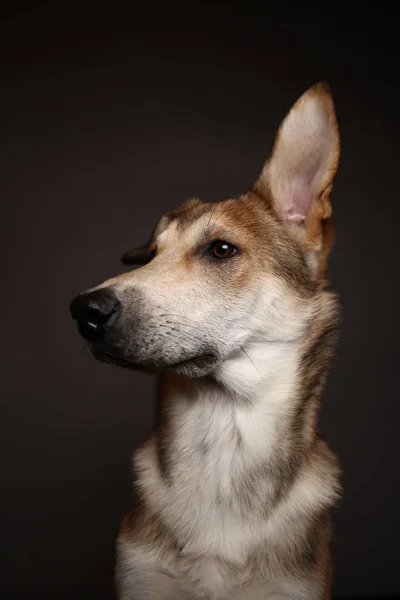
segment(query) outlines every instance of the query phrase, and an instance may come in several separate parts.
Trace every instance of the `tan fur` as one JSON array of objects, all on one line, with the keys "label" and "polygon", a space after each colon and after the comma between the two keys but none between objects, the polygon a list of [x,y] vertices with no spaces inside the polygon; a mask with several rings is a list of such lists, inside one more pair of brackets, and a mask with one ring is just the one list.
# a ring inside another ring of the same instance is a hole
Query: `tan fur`
[{"label": "tan fur", "polygon": [[[119,600],[254,600],[269,599],[328,600],[331,596],[330,509],[340,494],[338,461],[320,437],[318,423],[320,401],[335,345],[338,317],[337,297],[323,288],[326,259],[333,242],[330,195],[339,157],[339,139],[333,104],[328,88],[321,84],[312,88],[296,103],[279,130],[273,151],[253,189],[239,198],[208,205],[195,198],[163,216],[147,244],[124,254],[123,262],[145,266],[105,282],[97,290],[112,290],[122,306],[121,316],[114,324],[107,344],[92,348],[103,361],[116,361],[126,366],[162,371],[160,421],[134,456],[134,499],[132,511],[123,521],[118,539],[117,590]],[[214,259],[209,247],[213,240],[228,240],[238,251],[229,259]]]}]

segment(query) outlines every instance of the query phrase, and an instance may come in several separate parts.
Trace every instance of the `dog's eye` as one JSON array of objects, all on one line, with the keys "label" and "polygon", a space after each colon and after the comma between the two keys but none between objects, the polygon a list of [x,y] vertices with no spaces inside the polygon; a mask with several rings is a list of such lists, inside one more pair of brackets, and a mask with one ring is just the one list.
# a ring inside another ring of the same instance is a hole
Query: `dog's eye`
[{"label": "dog's eye", "polygon": [[152,248],[149,253],[152,260],[156,255],[157,251],[157,248]]},{"label": "dog's eye", "polygon": [[212,243],[210,250],[212,255],[216,258],[222,258],[220,259],[229,258],[237,252],[237,248],[228,242],[221,240],[217,240]]}]

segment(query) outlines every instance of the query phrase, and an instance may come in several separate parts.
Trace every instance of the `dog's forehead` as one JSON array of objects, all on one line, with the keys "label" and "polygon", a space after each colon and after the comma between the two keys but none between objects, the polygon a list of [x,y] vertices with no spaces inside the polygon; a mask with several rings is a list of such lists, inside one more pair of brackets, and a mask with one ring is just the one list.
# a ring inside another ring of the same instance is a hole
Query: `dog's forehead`
[{"label": "dog's forehead", "polygon": [[158,235],[156,239],[157,247],[160,249],[173,246],[181,246],[182,250],[186,247],[194,245],[199,242],[204,236],[206,229],[206,224],[205,219],[209,217],[205,215],[198,215],[190,219],[185,219],[184,221],[178,217],[174,218],[169,222],[167,227]]},{"label": "dog's forehead", "polygon": [[156,232],[157,244],[161,246],[171,242],[188,236],[194,239],[205,232],[214,219],[212,217],[218,218],[219,208],[225,202],[215,203],[209,203],[194,199],[183,204],[176,209],[166,214],[163,218],[163,227],[157,229],[160,233]]},{"label": "dog's forehead", "polygon": [[157,237],[158,245],[169,243],[187,236],[193,241],[200,237],[216,235],[220,232],[239,232],[256,234],[260,227],[266,224],[265,219],[266,213],[265,208],[260,206],[258,202],[254,203],[246,197],[235,199],[229,199],[213,203],[192,200],[182,205],[175,210],[168,213],[168,222],[161,233]]}]

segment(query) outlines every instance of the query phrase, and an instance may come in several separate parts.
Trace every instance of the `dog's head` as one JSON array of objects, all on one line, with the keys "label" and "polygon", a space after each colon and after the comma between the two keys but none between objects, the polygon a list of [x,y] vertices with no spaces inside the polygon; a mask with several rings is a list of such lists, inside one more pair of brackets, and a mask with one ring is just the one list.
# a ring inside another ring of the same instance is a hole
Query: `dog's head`
[{"label": "dog's head", "polygon": [[140,266],[79,295],[71,304],[71,313],[94,355],[101,360],[144,370],[172,370],[192,376],[201,376],[214,370],[224,361],[245,350],[249,344],[263,342],[289,342],[300,337],[310,317],[310,304],[322,287],[326,258],[333,240],[329,197],[339,158],[339,138],[333,102],[328,87],[318,84],[306,92],[293,107],[279,129],[270,157],[254,187],[244,196],[211,204],[192,199],[162,217],[147,244],[126,253],[122,259],[123,263]]}]

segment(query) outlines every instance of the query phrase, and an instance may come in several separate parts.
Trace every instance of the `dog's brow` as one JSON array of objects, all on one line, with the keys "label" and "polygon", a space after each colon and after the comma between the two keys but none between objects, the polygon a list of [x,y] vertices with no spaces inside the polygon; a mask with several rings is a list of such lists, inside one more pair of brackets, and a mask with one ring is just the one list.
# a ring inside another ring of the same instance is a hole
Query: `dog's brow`
[{"label": "dog's brow", "polygon": [[218,223],[219,219],[225,215],[228,211],[230,209],[230,205],[228,204],[225,205],[220,213],[216,216],[215,220],[211,223],[212,218],[216,210],[219,206],[220,205],[216,204],[213,209],[211,213],[210,218],[206,227],[205,231],[206,235],[211,235],[214,233]]},{"label": "dog's brow", "polygon": [[207,224],[206,231],[207,231],[210,226],[211,220],[216,210],[217,204],[215,204],[210,212],[210,216],[209,220]]}]

